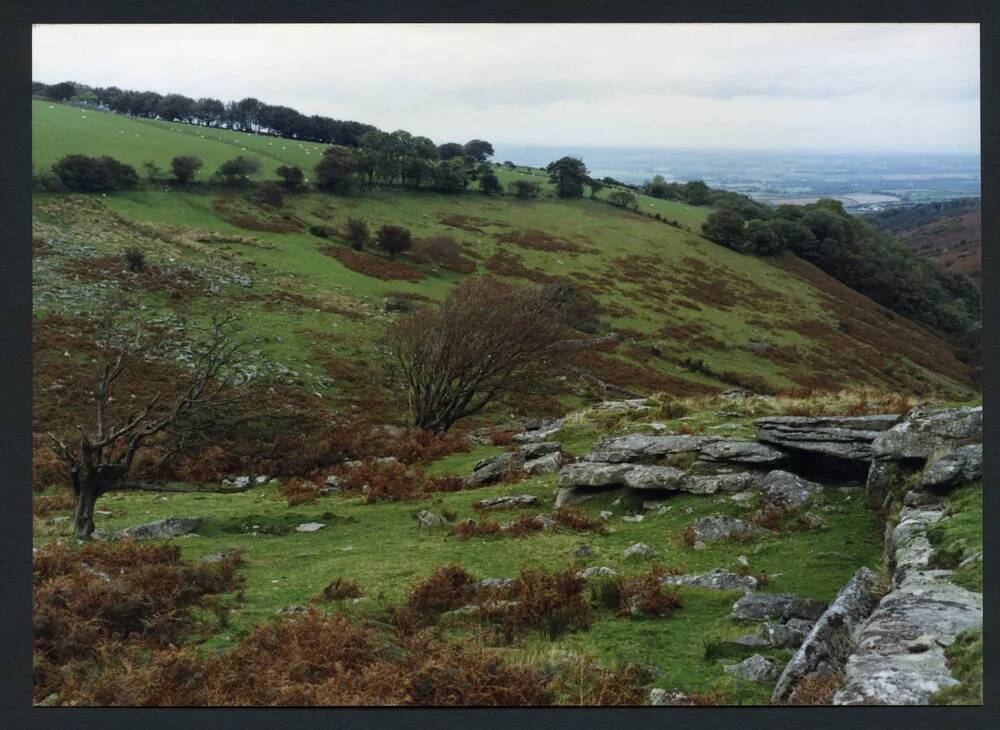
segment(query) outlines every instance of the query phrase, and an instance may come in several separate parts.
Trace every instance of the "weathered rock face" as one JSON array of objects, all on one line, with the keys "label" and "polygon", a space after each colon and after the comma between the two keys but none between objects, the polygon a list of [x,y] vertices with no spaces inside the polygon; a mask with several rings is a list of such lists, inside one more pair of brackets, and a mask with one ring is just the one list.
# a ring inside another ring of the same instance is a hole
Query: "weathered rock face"
[{"label": "weathered rock face", "polygon": [[200,518],[170,517],[149,523],[138,525],[120,530],[115,534],[115,538],[131,538],[143,540],[150,539],[169,539],[192,533],[198,528],[202,521]]},{"label": "weathered rock face", "polygon": [[756,421],[758,441],[785,449],[818,453],[843,459],[868,461],[872,455],[872,443],[884,432],[900,422],[900,417],[896,415],[873,415],[869,416],[845,417],[782,416],[762,418]]},{"label": "weathered rock face", "polygon": [[773,623],[769,622],[764,625],[764,634],[769,645],[774,648],[788,648],[793,649],[800,646],[814,624],[810,621],[802,619],[793,618],[784,623]]},{"label": "weathered rock face", "polygon": [[715,542],[740,537],[758,537],[771,534],[771,531],[758,525],[735,518],[722,516],[712,516],[697,518],[692,526],[695,540],[705,542]]},{"label": "weathered rock face", "polygon": [[526,461],[523,466],[524,471],[530,474],[536,475],[553,473],[558,472],[562,464],[562,456],[560,452],[557,451]]},{"label": "weathered rock face", "polygon": [[563,424],[563,419],[558,418],[533,423],[524,431],[515,435],[514,440],[519,443],[526,443],[543,441],[548,437],[560,430]]},{"label": "weathered rock face", "polygon": [[859,626],[872,612],[878,603],[880,578],[868,568],[861,567],[841,590],[804,639],[801,646],[784,669],[774,688],[771,704],[784,704],[793,698],[794,691],[805,677],[812,674],[831,675],[841,672],[855,648],[854,638]]},{"label": "weathered rock face", "polygon": [[623,554],[625,558],[639,557],[646,558],[655,557],[657,553],[651,546],[643,543],[635,543],[626,549]]},{"label": "weathered rock face", "polygon": [[467,483],[473,485],[484,484],[500,480],[506,475],[518,470],[523,466],[524,460],[520,453],[503,453],[479,461],[474,464],[472,475],[466,478]]},{"label": "weathered rock face", "polygon": [[681,484],[685,477],[685,472],[674,467],[666,466],[636,465],[625,474],[624,481],[627,486],[633,489],[649,489],[676,490],[681,488]]},{"label": "weathered rock face", "polygon": [[755,620],[762,621],[771,620],[786,621],[794,618],[815,621],[822,615],[826,608],[826,603],[812,599],[805,599],[793,594],[763,593],[747,593],[734,604],[730,617],[735,620]]},{"label": "weathered rock face", "polygon": [[756,590],[759,582],[753,576],[736,574],[722,569],[715,569],[706,574],[698,575],[668,575],[661,578],[661,585],[680,585],[691,586],[713,590],[738,591],[748,592]]},{"label": "weathered rock face", "polygon": [[536,496],[529,494],[523,494],[519,495],[513,495],[501,496],[480,500],[474,504],[474,508],[480,510],[501,509],[505,509],[529,506],[537,504],[539,500]]},{"label": "weathered rock face", "polygon": [[552,441],[543,441],[539,442],[528,443],[522,446],[520,451],[523,458],[527,461],[534,459],[553,453],[561,451],[561,447],[560,443]]},{"label": "weathered rock face", "polygon": [[960,447],[935,460],[925,469],[922,479],[922,488],[927,489],[942,489],[956,486],[973,481],[982,477],[983,457],[981,443]]},{"label": "weathered rock face", "polygon": [[612,463],[604,463],[593,461],[582,461],[563,466],[560,470],[557,483],[559,487],[586,487],[623,486],[625,482],[625,476],[634,467],[630,464]]},{"label": "weathered rock face", "polygon": [[914,410],[907,414],[906,419],[878,436],[872,444],[872,456],[878,460],[926,459],[938,451],[951,450],[971,441],[982,441],[982,406],[971,408],[962,408],[938,410]]},{"label": "weathered rock face", "polygon": [[647,398],[638,398],[629,400],[615,401],[604,401],[589,408],[590,413],[610,415],[622,415],[635,412],[647,412],[652,410]]},{"label": "weathered rock face", "polygon": [[822,493],[822,486],[786,471],[775,470],[768,473],[762,480],[762,497],[772,505],[789,509],[800,509],[810,504],[818,494]]},{"label": "weathered rock face", "polygon": [[579,503],[599,496],[608,490],[608,488],[567,487],[557,489],[555,494],[554,505],[556,509],[566,506]]},{"label": "weathered rock face", "polygon": [[637,463],[670,455],[688,452],[697,452],[703,446],[714,439],[707,437],[684,435],[654,436],[643,434],[631,434],[624,436],[606,438],[599,441],[593,447],[582,459],[587,462],[602,462],[618,464],[625,463]]},{"label": "weathered rock face", "polygon": [[431,529],[444,526],[448,524],[448,521],[442,516],[426,510],[422,510],[417,516],[421,528],[426,529]]},{"label": "weathered rock face", "polygon": [[889,566],[893,571],[893,582],[896,586],[901,583],[909,572],[926,569],[932,551],[932,547],[926,535],[926,529],[943,517],[943,507],[939,504],[930,504],[916,507],[905,506],[901,509],[898,524],[887,532],[885,548]]},{"label": "weathered rock face", "polygon": [[781,670],[778,666],[758,653],[739,663],[724,667],[725,672],[735,674],[750,681],[761,683],[773,682],[778,676]]},{"label": "weathered rock face", "polygon": [[747,471],[745,472],[723,473],[710,475],[690,474],[683,480],[682,487],[683,491],[695,494],[713,494],[717,492],[727,493],[746,492],[759,489],[764,475],[758,472]]},{"label": "weathered rock face", "polygon": [[618,574],[611,568],[604,566],[592,566],[581,570],[578,574],[585,578],[604,576],[612,577]]},{"label": "weathered rock face", "polygon": [[720,439],[706,444],[700,449],[699,458],[706,461],[727,462],[746,464],[773,464],[788,458],[786,453],[772,447],[754,441],[730,439]]}]

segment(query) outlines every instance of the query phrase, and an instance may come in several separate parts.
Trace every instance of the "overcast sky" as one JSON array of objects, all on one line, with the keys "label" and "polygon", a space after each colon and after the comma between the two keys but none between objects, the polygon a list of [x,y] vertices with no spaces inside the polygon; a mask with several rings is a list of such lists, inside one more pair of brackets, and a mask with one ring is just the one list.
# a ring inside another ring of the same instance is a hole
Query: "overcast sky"
[{"label": "overcast sky", "polygon": [[402,128],[440,142],[478,138],[509,144],[582,145],[948,152],[979,152],[979,28],[973,24],[815,25],[603,25],[50,25],[34,27],[33,79],[49,83],[70,80],[90,84],[233,100],[249,96],[309,113],[367,122],[389,131]]}]

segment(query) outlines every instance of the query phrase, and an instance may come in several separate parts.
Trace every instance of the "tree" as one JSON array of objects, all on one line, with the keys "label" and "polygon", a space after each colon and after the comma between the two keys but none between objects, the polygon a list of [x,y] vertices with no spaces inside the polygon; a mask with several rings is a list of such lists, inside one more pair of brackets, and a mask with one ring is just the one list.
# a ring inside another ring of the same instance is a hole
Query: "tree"
[{"label": "tree", "polygon": [[592,178],[588,178],[587,183],[590,189],[590,198],[593,199],[597,193],[604,189],[605,185],[602,181]]},{"label": "tree", "polygon": [[436,164],[433,173],[433,186],[436,190],[444,192],[462,192],[468,187],[470,181],[468,169],[463,157],[455,157]]},{"label": "tree", "polygon": [[304,173],[299,167],[292,165],[280,165],[275,171],[282,179],[282,184],[290,190],[297,190],[303,187],[304,179]]},{"label": "tree", "polygon": [[614,190],[608,197],[608,201],[615,206],[624,209],[636,210],[638,207],[638,199],[631,191],[625,190]]},{"label": "tree", "polygon": [[561,198],[578,198],[583,196],[583,187],[588,178],[587,168],[581,160],[567,156],[552,162],[546,167],[546,171],[550,173],[550,181],[556,185],[557,194]]},{"label": "tree", "polygon": [[685,184],[682,189],[685,200],[692,205],[705,205],[709,203],[709,199],[710,189],[707,184],[702,181],[692,181]]},{"label": "tree", "polygon": [[171,171],[177,181],[186,185],[194,179],[197,173],[203,166],[202,160],[194,156],[176,156],[171,161]]},{"label": "tree", "polygon": [[521,200],[533,199],[538,196],[539,188],[539,183],[528,180],[518,179],[509,184],[508,188],[511,193]]},{"label": "tree", "polygon": [[451,159],[457,157],[465,156],[465,149],[463,145],[456,143],[446,143],[439,146],[437,149],[439,157],[442,161]]},{"label": "tree", "polygon": [[763,256],[778,254],[784,247],[783,242],[776,231],[771,221],[752,220],[747,223],[746,236],[746,246],[751,251]]},{"label": "tree", "polygon": [[217,174],[225,179],[226,183],[230,185],[239,185],[247,183],[252,175],[259,171],[260,167],[259,161],[253,157],[241,155],[223,163],[218,169]]},{"label": "tree", "polygon": [[[137,319],[123,319],[124,308],[114,308],[105,314],[99,325],[99,345],[106,355],[92,393],[94,407],[92,428],[77,426],[78,436],[63,439],[50,432],[51,449],[65,465],[76,503],[74,518],[75,534],[80,539],[88,539],[94,531],[93,517],[96,500],[107,492],[134,490],[170,492],[187,491],[238,492],[250,486],[194,490],[135,480],[132,473],[137,457],[159,455],[161,464],[180,453],[187,443],[219,427],[221,417],[240,398],[232,392],[234,369],[245,343],[234,336],[234,320],[227,316],[217,317],[204,333],[190,337],[185,344],[194,366],[178,385],[177,394],[168,400],[157,394],[139,403],[133,394],[121,393],[127,374],[132,374],[145,362],[170,353],[177,343],[167,344],[161,332]],[[150,448],[155,439],[158,448]]]},{"label": "tree", "polygon": [[425,308],[393,322],[382,341],[380,351],[387,367],[407,392],[414,426],[437,433],[446,433],[458,420],[474,414],[499,397],[528,389],[546,372],[557,352],[563,325],[547,311],[550,304],[540,289],[519,287],[488,277],[466,280],[451,291],[438,308]]},{"label": "tree", "polygon": [[363,219],[351,217],[347,221],[346,238],[355,250],[360,251],[370,242],[370,234],[367,222]]},{"label": "tree", "polygon": [[47,86],[45,89],[45,96],[51,99],[60,101],[72,98],[76,92],[76,85],[74,82],[66,81]]},{"label": "tree", "polygon": [[317,184],[320,188],[334,193],[347,194],[353,191],[356,181],[356,175],[361,167],[361,157],[355,149],[341,146],[332,146],[325,149],[322,158],[317,164],[314,169]]},{"label": "tree", "polygon": [[471,158],[477,162],[483,162],[494,155],[494,150],[492,146],[489,142],[482,140],[474,139],[466,143],[463,147],[463,154]]},{"label": "tree", "polygon": [[167,94],[161,99],[158,110],[159,114],[164,120],[186,122],[190,121],[194,114],[195,106],[196,102],[192,99],[179,94]]},{"label": "tree", "polygon": [[52,167],[53,171],[67,189],[85,192],[110,191],[131,188],[138,182],[138,176],[134,168],[108,156],[92,157],[77,154],[63,157]]},{"label": "tree", "polygon": [[480,174],[479,183],[480,190],[487,195],[499,193],[502,191],[502,187],[496,175],[491,171]]},{"label": "tree", "polygon": [[211,98],[199,98],[195,104],[194,109],[194,116],[202,125],[207,126],[216,127],[220,125],[224,117],[225,111],[225,105],[219,100]]},{"label": "tree", "polygon": [[379,247],[393,258],[396,254],[409,249],[412,245],[412,240],[410,231],[404,227],[392,225],[384,225],[378,230],[376,239]]},{"label": "tree", "polygon": [[147,181],[154,181],[162,177],[163,171],[156,163],[155,161],[148,160],[143,163],[142,167],[145,171]]},{"label": "tree", "polygon": [[702,233],[712,241],[736,250],[742,250],[746,239],[746,220],[736,211],[729,208],[723,208],[708,215],[702,226]]}]

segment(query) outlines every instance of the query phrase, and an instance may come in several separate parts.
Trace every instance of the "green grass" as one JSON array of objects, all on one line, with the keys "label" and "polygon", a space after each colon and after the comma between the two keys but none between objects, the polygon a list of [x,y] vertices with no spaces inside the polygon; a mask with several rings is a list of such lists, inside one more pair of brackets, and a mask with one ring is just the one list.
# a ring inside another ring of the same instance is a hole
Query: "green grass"
[{"label": "green grass", "polygon": [[956,569],[950,580],[968,589],[981,593],[983,589],[982,560],[974,561],[962,568],[958,566],[967,557],[983,553],[983,522],[982,481],[954,491],[945,498],[945,517],[927,531],[929,539],[934,548],[930,560],[931,567]]},{"label": "green grass", "polygon": [[945,651],[948,660],[948,664],[959,684],[944,688],[931,697],[931,704],[942,705],[983,705],[983,634],[981,629],[965,631],[956,637],[956,639]]}]

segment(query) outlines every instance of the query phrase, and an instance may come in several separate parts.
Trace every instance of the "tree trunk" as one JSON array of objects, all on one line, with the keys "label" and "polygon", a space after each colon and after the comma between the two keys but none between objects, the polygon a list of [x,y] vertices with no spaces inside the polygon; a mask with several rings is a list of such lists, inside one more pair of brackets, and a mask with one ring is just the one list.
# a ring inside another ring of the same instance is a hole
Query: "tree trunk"
[{"label": "tree trunk", "polygon": [[74,516],[74,522],[76,537],[80,540],[88,540],[94,531],[94,509],[98,495],[97,484],[83,482],[76,496],[76,504]]}]

